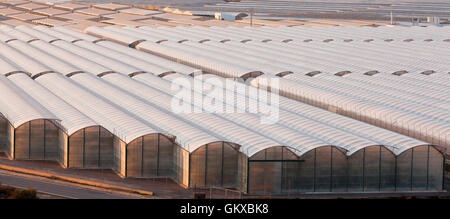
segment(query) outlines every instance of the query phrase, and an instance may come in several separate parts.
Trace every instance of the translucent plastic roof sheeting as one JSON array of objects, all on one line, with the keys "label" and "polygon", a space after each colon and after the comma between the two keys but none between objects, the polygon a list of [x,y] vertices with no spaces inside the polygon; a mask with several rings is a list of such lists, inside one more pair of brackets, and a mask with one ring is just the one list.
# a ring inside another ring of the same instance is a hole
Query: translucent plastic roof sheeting
[{"label": "translucent plastic roof sheeting", "polygon": [[120,82],[116,85],[128,87],[124,84],[131,86],[136,86],[131,82],[135,82],[131,78],[116,73],[103,76],[105,79],[103,80],[95,76],[86,74],[76,74],[70,78],[86,89],[91,91],[120,106],[126,106],[126,110],[134,114],[136,118],[140,118],[148,124],[156,127],[176,137],[175,141],[181,146],[190,152],[192,152],[199,147],[212,142],[222,141],[222,139],[216,137],[210,133],[208,135],[207,131],[200,128],[195,128],[186,122],[176,117],[169,111],[164,111],[153,105],[147,104],[128,92],[112,85],[105,81],[111,81]]},{"label": "translucent plastic roof sheeting", "polygon": [[24,123],[30,121],[42,119],[55,120],[59,120],[59,118],[50,112],[39,103],[10,81],[3,75],[0,75],[0,111],[3,116],[9,121],[14,128],[17,128]]},{"label": "translucent plastic roof sheeting", "polygon": [[142,121],[131,115],[124,110],[117,107],[106,100],[84,89],[83,88],[62,75],[58,74],[45,74],[35,80],[56,95],[96,122],[122,140],[126,143],[129,143],[139,137],[151,134],[161,133],[160,131],[148,126]]},{"label": "translucent plastic roof sheeting", "polygon": [[60,128],[70,136],[71,135],[80,129],[99,125],[95,122],[55,95],[24,74],[15,74],[8,77],[9,80],[19,87],[30,96],[59,118]]},{"label": "translucent plastic roof sheeting", "polygon": [[[437,129],[448,130],[435,119],[446,121],[445,117],[448,104],[438,104],[449,96],[438,91],[445,88],[446,83],[427,78],[427,84],[416,82],[410,77],[392,75],[393,62],[404,62],[409,59],[409,55],[401,56],[401,51],[407,51],[408,43],[390,44],[399,51],[388,53],[399,58],[384,64],[382,56],[362,63],[357,55],[358,48],[371,43],[294,42],[280,42],[285,38],[295,35],[295,29],[290,29],[282,32],[294,31],[264,42],[270,34],[255,35],[249,27],[239,36],[239,29],[233,28],[227,29],[227,37],[233,41],[223,43],[218,40],[203,41],[203,36],[195,36],[201,29],[195,28],[183,37],[179,36],[183,29],[171,32],[170,28],[133,30],[132,28],[89,28],[87,32],[91,31],[126,45],[132,44],[142,51],[62,28],[30,28],[22,27],[3,33],[7,42],[2,44],[12,52],[6,54],[4,72],[20,70],[37,74],[41,68],[61,74],[44,74],[34,80],[81,113],[128,143],[137,137],[154,133],[160,133],[175,137],[176,142],[191,152],[203,145],[215,141],[225,141],[241,145],[240,151],[250,156],[262,150],[276,146],[287,146],[299,156],[317,147],[332,145],[345,149],[349,155],[371,145],[383,145],[397,155],[413,147],[428,144],[423,142],[324,110],[286,98],[280,98],[280,121],[274,125],[260,124],[260,114],[220,114],[194,113],[175,114],[172,110],[170,100],[174,94],[170,89],[170,81],[177,77],[195,80],[189,76],[201,69],[215,74],[230,77],[242,77],[254,73],[253,77],[266,74],[257,78],[254,83],[266,77],[279,75],[283,92],[296,92],[308,98],[318,98],[315,102],[327,100],[332,104],[345,106],[352,112],[363,112],[378,119],[393,118],[404,125],[407,121],[419,130]],[[415,71],[426,71],[426,62],[434,61],[433,68],[440,70],[445,69],[445,49],[436,48],[444,58],[422,57],[422,62],[409,65]],[[407,86],[396,88],[392,82],[385,85],[377,78],[380,74],[387,78],[395,76],[395,80],[404,79]],[[381,51],[376,45],[370,45],[366,54],[368,58]],[[167,39],[157,43],[139,38],[153,35]],[[212,38],[220,29],[210,29],[205,38]],[[362,75],[367,71],[378,70],[384,71],[373,76]],[[324,71],[313,78],[305,75],[318,69]],[[355,90],[374,92],[373,96],[363,94],[355,96]],[[348,54],[355,63],[344,63],[340,61]],[[372,79],[366,83],[353,75],[358,74]],[[332,74],[340,71],[352,71],[342,77]],[[403,92],[414,86],[420,86],[416,92]],[[413,112],[414,107],[421,101],[420,112]],[[255,40],[243,42],[234,39],[246,39],[257,36]],[[190,36],[193,40],[173,42]],[[194,102],[191,106],[198,110],[201,106]],[[419,49],[434,48],[425,46],[419,43]],[[218,76],[204,75],[222,80]],[[409,66],[403,63],[398,69]],[[389,94],[393,98],[381,98]],[[379,42],[383,46],[389,42]],[[337,85],[329,88],[329,83]],[[248,97],[240,93],[240,97]],[[37,61],[40,66],[34,66]]]},{"label": "translucent plastic roof sheeting", "polygon": [[[362,148],[374,145],[384,145],[394,153],[398,154],[411,147],[421,145],[426,143],[404,136],[361,122],[351,119],[295,101],[280,96],[280,119],[279,123],[303,132],[308,135],[315,136],[330,145],[339,146],[347,150],[350,154],[359,150]],[[162,90],[170,91],[170,89],[160,81],[155,79],[151,80],[146,80],[155,87],[159,87]],[[163,77],[171,81],[181,77],[188,79],[188,77],[174,74]],[[219,79],[224,79],[211,75],[203,75],[194,78],[198,80],[206,79],[212,77]],[[250,97],[245,93],[239,93],[239,95],[245,96],[246,99]],[[237,91],[225,91],[230,94]],[[349,133],[345,130],[353,130]],[[206,80],[202,82],[208,83]]]},{"label": "translucent plastic roof sheeting", "polygon": [[50,72],[53,70],[50,68],[42,64],[38,61],[34,59],[30,58],[26,55],[12,48],[8,45],[2,42],[0,42],[0,55],[1,55],[6,58],[11,62],[21,67],[31,74],[31,76],[35,76],[42,73],[46,72]]}]

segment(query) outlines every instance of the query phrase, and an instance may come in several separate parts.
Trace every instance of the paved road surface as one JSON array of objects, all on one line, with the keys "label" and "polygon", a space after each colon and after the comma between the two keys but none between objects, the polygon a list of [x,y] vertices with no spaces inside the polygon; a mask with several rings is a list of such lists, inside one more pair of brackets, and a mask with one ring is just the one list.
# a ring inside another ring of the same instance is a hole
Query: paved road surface
[{"label": "paved road surface", "polygon": [[3,185],[7,185],[20,188],[35,188],[38,192],[74,199],[122,199],[131,198],[133,197],[124,196],[116,194],[112,194],[107,192],[103,192],[89,189],[82,188],[66,185],[37,180],[24,177],[4,174],[0,172],[0,181]]}]

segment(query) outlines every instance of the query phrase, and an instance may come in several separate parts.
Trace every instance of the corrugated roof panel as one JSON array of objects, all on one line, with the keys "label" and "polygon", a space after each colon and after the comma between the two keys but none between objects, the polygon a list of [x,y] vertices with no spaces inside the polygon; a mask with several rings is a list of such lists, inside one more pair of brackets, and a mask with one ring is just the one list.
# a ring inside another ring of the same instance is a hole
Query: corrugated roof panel
[{"label": "corrugated roof panel", "polygon": [[16,74],[8,77],[8,79],[30,96],[41,104],[52,113],[58,117],[61,121],[58,122],[64,132],[66,132],[69,136],[82,128],[86,128],[92,126],[97,126],[98,124],[65,102],[45,88],[40,85],[36,82],[24,74]]},{"label": "corrugated roof panel", "polygon": [[[192,125],[170,112],[160,108],[159,106],[146,103],[125,90],[122,90],[106,82],[106,81],[111,82],[118,86],[136,86],[137,82],[126,76],[120,75],[116,73],[103,76],[103,80],[91,75],[81,74],[72,76],[71,79],[75,81],[89,90],[99,95],[120,106],[126,107],[126,110],[130,112],[152,126],[154,126],[176,137],[175,141],[181,146],[190,152],[192,152],[199,147],[212,142],[223,141],[212,133],[209,133],[201,128],[192,126]],[[106,90],[109,92],[104,92]]]},{"label": "corrugated roof panel", "polygon": [[107,100],[104,99],[84,89],[61,74],[46,74],[36,79],[40,84],[90,118],[115,135],[127,144],[137,138],[145,135],[159,133],[160,131],[154,129],[122,109],[118,108]]},{"label": "corrugated roof panel", "polygon": [[0,111],[3,116],[9,121],[14,128],[17,128],[26,122],[41,119],[56,120],[60,119],[46,109],[39,103],[29,96],[5,77],[4,75],[0,75]]},{"label": "corrugated roof panel", "polygon": [[2,42],[0,42],[0,53],[3,57],[8,58],[8,60],[19,66],[24,67],[22,68],[31,74],[31,76],[35,76],[42,73],[48,72],[52,72],[54,70],[50,68],[49,67],[42,64],[37,60],[30,57],[31,54],[25,54],[14,49],[8,45]]}]

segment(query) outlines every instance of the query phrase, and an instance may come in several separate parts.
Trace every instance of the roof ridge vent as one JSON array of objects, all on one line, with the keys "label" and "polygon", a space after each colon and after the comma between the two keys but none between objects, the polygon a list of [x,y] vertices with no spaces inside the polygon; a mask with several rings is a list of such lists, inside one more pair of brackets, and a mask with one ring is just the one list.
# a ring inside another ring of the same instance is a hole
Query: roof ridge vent
[{"label": "roof ridge vent", "polygon": [[394,75],[400,76],[405,74],[409,72],[405,70],[400,70],[402,71],[398,71],[391,73]]},{"label": "roof ridge vent", "polygon": [[321,72],[319,71],[313,71],[311,72],[308,73],[304,75],[308,76],[313,77],[319,74],[321,74]]}]

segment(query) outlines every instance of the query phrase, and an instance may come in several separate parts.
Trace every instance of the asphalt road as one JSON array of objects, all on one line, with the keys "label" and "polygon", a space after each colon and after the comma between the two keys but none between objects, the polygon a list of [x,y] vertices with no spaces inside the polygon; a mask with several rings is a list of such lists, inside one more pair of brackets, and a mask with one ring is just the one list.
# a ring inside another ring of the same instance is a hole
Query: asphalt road
[{"label": "asphalt road", "polygon": [[115,194],[94,190],[83,188],[76,187],[62,184],[54,183],[32,179],[24,177],[11,175],[0,173],[0,181],[3,185],[7,185],[19,188],[34,188],[39,192],[61,197],[73,199],[128,199],[132,197]]}]

